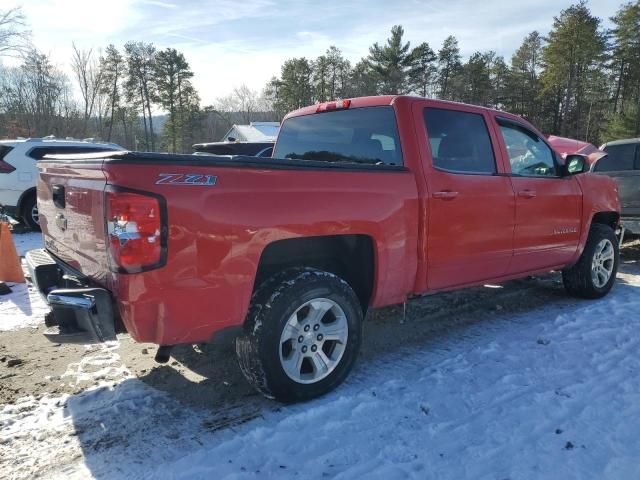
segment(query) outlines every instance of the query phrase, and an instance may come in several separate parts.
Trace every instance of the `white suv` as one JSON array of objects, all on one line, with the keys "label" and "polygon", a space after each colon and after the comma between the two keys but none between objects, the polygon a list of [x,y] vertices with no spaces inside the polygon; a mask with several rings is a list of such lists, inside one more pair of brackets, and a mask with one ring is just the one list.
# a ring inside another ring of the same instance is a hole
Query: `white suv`
[{"label": "white suv", "polygon": [[94,142],[89,140],[59,139],[52,137],[10,140],[0,140],[0,207],[9,215],[23,220],[25,224],[34,229],[38,228],[38,214],[36,200],[36,182],[38,174],[37,161],[48,154],[86,153],[116,150],[123,150],[121,146],[111,143]]}]

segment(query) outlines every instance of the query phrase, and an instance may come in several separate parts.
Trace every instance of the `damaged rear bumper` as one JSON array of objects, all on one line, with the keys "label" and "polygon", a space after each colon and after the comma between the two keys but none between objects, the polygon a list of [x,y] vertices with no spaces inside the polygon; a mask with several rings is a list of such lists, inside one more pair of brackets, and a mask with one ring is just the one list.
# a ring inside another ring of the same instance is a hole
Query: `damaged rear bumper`
[{"label": "damaged rear bumper", "polygon": [[51,312],[45,320],[48,328],[43,335],[55,343],[63,343],[90,344],[116,340],[116,324],[111,293],[107,289],[91,286],[90,280],[79,274],[44,249],[28,251],[25,258],[31,280],[51,308]]}]

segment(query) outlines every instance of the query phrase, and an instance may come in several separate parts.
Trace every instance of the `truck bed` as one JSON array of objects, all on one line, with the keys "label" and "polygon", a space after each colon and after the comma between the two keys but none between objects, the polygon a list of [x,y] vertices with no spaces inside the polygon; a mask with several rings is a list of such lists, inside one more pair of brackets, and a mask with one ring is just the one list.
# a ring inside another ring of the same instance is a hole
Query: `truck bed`
[{"label": "truck bed", "polygon": [[[378,256],[375,273],[384,272],[380,290],[374,293],[373,303],[386,304],[401,301],[414,284],[416,271],[406,265],[416,265],[418,201],[414,174],[402,166],[231,156],[203,156],[124,152],[92,155],[57,156],[39,161],[40,174],[38,199],[46,248],[54,256],[93,282],[110,290],[118,300],[119,313],[128,331],[136,340],[170,344],[209,340],[213,330],[243,324],[261,255],[267,245],[281,240],[318,235],[363,235],[376,239]],[[123,273],[110,264],[106,251],[108,243],[105,221],[104,193],[113,189],[157,195],[166,202],[167,218],[166,262],[158,268],[134,273]],[[55,188],[63,188],[64,205],[54,199]],[[139,320],[134,324],[126,320],[135,317]]]}]

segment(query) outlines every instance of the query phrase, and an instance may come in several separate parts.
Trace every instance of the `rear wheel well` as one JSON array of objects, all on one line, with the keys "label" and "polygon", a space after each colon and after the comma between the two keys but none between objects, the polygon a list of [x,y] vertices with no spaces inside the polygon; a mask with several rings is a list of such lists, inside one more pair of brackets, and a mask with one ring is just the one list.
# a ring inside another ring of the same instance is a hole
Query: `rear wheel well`
[{"label": "rear wheel well", "polygon": [[280,240],[270,244],[262,251],[254,285],[254,291],[266,280],[275,274],[286,269],[296,267],[311,267],[333,273],[347,282],[357,295],[365,313],[367,309],[373,292],[374,270],[374,263],[373,242],[370,236],[363,235],[337,235],[299,238]]},{"label": "rear wheel well", "polygon": [[619,223],[620,218],[620,214],[617,212],[608,211],[610,212],[599,212],[595,214],[592,219],[592,224],[601,224],[609,226],[615,230]]}]

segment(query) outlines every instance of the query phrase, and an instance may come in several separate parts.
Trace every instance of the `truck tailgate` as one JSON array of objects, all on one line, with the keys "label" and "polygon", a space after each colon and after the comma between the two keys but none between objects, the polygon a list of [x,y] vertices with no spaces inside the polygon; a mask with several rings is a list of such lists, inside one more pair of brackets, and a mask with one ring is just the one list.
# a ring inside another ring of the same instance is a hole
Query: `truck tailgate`
[{"label": "truck tailgate", "polygon": [[102,285],[107,286],[109,275],[109,266],[107,257],[104,212],[104,192],[106,184],[106,178],[102,168],[103,160],[92,159],[88,161],[76,160],[65,162],[43,160],[39,162],[38,203],[40,222],[46,248],[74,269]]}]

